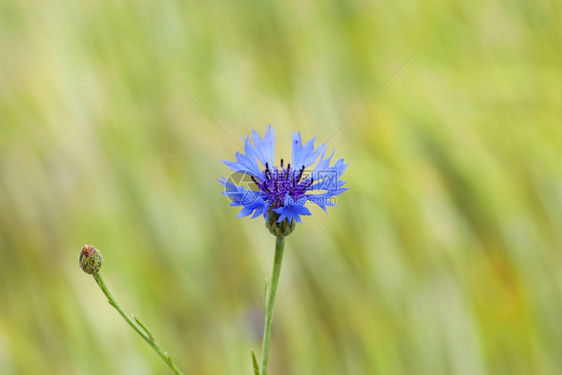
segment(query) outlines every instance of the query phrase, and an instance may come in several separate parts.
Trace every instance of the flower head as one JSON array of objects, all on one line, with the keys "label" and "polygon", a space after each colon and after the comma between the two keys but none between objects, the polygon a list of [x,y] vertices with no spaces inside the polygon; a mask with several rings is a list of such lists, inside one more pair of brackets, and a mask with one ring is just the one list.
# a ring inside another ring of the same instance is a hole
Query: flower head
[{"label": "flower head", "polygon": [[237,217],[252,215],[254,219],[262,214],[269,223],[273,217],[279,223],[286,220],[292,225],[294,220],[300,223],[302,215],[311,215],[309,209],[305,207],[306,203],[311,202],[316,204],[326,211],[326,206],[335,206],[332,198],[348,189],[341,187],[346,183],[340,179],[348,164],[341,159],[330,165],[334,152],[326,158],[326,145],[322,144],[315,148],[315,138],[303,144],[300,132],[293,133],[292,140],[292,158],[290,163],[285,164],[282,158],[278,166],[274,165],[275,131],[270,124],[263,139],[254,129],[252,136],[253,145],[249,136],[243,139],[245,144],[244,153],[236,152],[236,161],[224,161],[230,168],[240,176],[238,183],[232,178],[219,180],[225,187],[224,194],[232,200],[231,205],[243,207]]}]

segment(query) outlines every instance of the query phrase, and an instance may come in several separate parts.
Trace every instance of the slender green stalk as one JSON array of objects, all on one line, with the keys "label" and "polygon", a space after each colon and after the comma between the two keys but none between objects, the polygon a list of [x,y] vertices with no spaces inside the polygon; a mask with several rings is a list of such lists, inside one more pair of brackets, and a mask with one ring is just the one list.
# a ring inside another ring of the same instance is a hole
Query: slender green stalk
[{"label": "slender green stalk", "polygon": [[107,298],[109,303],[114,307],[130,326],[151,346],[166,363],[174,372],[176,374],[184,375],[181,371],[170,358],[166,351],[161,348],[155,340],[150,332],[136,317],[128,315],[114,298],[104,282],[100,272],[93,275],[95,280]]},{"label": "slender green stalk", "polygon": [[276,239],[274,261],[271,280],[267,291],[265,304],[266,310],[265,324],[262,348],[261,375],[267,375],[267,371],[269,348],[270,336],[276,296],[284,249],[284,237],[277,235]]}]

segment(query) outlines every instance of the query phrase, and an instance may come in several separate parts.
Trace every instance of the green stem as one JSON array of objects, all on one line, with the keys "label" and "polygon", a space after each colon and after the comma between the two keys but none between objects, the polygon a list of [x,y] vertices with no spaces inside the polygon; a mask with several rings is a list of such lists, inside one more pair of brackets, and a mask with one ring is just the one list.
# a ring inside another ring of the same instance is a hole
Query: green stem
[{"label": "green stem", "polygon": [[175,364],[164,350],[157,343],[148,329],[133,316],[132,318],[127,314],[115,299],[105,284],[100,273],[98,273],[93,275],[95,280],[107,298],[109,303],[114,307],[130,326],[151,346],[166,363],[174,372],[176,374],[184,375]]},{"label": "green stem", "polygon": [[261,375],[267,375],[267,371],[269,348],[270,336],[275,303],[276,294],[282,262],[284,249],[284,237],[278,236],[276,239],[274,261],[272,275],[266,297],[266,312],[264,333],[263,338],[261,370]]}]

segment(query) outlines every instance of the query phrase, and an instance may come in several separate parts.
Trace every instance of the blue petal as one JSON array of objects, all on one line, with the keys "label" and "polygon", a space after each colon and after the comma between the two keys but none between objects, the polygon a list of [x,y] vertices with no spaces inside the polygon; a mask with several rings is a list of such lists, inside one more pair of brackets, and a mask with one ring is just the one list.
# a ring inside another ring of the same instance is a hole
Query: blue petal
[{"label": "blue petal", "polygon": [[226,165],[230,167],[233,171],[238,172],[247,173],[256,177],[261,177],[261,171],[257,162],[255,155],[253,146],[246,144],[245,150],[245,154],[242,154],[239,152],[236,153],[236,162],[228,161],[223,161]]},{"label": "blue petal", "polygon": [[306,216],[311,215],[310,211],[304,206],[305,200],[294,201],[291,197],[287,195],[285,199],[284,206],[272,210],[281,215],[277,221],[278,222],[282,222],[286,217],[290,222],[294,219],[301,224],[301,221],[300,215],[304,215]]},{"label": "blue petal", "polygon": [[336,204],[332,202],[331,198],[335,196],[348,189],[343,188],[341,191],[333,192],[328,192],[320,194],[311,195],[307,195],[307,200],[317,205],[324,210],[325,213],[327,213],[326,208],[326,206],[336,206]]},{"label": "blue petal", "polygon": [[222,193],[231,199],[231,206],[246,206],[251,204],[260,199],[263,200],[263,199],[258,192],[246,189],[240,186],[238,186],[227,180],[223,178],[223,180],[218,180],[221,184],[225,185],[226,190]]},{"label": "blue petal", "polygon": [[316,150],[314,149],[315,137],[303,146],[300,132],[296,132],[298,133],[293,133],[292,158],[292,162],[293,168],[297,169],[303,167],[301,166],[307,167],[315,163],[319,156],[324,152],[326,145],[324,144],[320,145]]},{"label": "blue petal", "polygon": [[234,171],[237,172],[247,173],[256,177],[260,177],[262,169],[259,167],[258,160],[264,165],[268,162],[270,166],[274,166],[275,133],[275,129],[272,130],[271,125],[269,125],[263,140],[255,130],[253,130],[253,141],[254,145],[250,142],[250,138],[248,135],[246,138],[242,137],[245,143],[244,148],[244,155],[237,151],[236,156],[236,162],[228,161],[222,161]]},{"label": "blue petal", "polygon": [[321,159],[314,169],[312,173],[315,183],[308,188],[309,191],[318,190],[322,190],[335,191],[341,188],[341,186],[345,184],[345,181],[340,180],[341,177],[350,163],[345,164],[343,159],[338,160],[334,165],[330,167],[328,166],[332,156],[324,160],[322,155]]},{"label": "blue petal", "polygon": [[307,192],[312,192],[316,191],[317,194],[307,194],[306,196],[309,201],[319,206],[326,212],[326,206],[336,206],[331,198],[340,194],[349,189],[341,187],[347,182],[340,179],[345,171],[349,163],[344,163],[343,159],[338,160],[333,166],[329,166],[334,153],[333,151],[329,157],[325,157],[325,152],[323,152],[312,173],[315,183],[310,186],[307,190]]},{"label": "blue petal", "polygon": [[[252,131],[252,137],[255,150],[255,155],[265,167],[267,162],[271,168],[274,164],[275,137],[275,130],[272,131],[271,125],[269,125],[263,140],[255,130]],[[244,141],[249,143],[249,137]]]},{"label": "blue petal", "polygon": [[325,150],[320,157],[320,159],[312,172],[325,169],[329,168],[330,163],[333,156],[335,152],[335,150],[333,150],[331,155],[328,158],[324,158],[325,154]]},{"label": "blue petal", "polygon": [[269,206],[269,202],[263,199],[260,192],[252,191],[236,185],[224,179],[218,181],[225,186],[226,190],[222,193],[229,197],[232,201],[230,205],[233,206],[242,206],[243,208],[239,213],[237,217],[242,217],[247,216],[253,213],[253,218],[261,215],[266,212]]},{"label": "blue petal", "polygon": [[248,207],[244,207],[238,214],[236,217],[239,218],[244,217],[250,215],[254,211],[253,209]]}]

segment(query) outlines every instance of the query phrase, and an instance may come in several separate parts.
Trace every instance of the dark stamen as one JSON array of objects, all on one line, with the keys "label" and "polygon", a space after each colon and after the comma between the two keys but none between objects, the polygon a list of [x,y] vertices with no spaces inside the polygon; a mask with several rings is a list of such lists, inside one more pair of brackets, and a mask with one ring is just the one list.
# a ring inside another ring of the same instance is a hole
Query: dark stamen
[{"label": "dark stamen", "polygon": [[282,158],[281,157],[280,164],[281,168],[283,168],[283,163],[284,163]]},{"label": "dark stamen", "polygon": [[304,172],[305,167],[303,166],[305,165],[303,165],[297,177],[296,178],[297,183],[299,181],[300,181],[301,178]]},{"label": "dark stamen", "polygon": [[286,171],[285,178],[286,179],[288,178],[291,168],[291,164],[289,163]]}]

